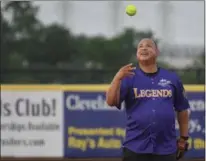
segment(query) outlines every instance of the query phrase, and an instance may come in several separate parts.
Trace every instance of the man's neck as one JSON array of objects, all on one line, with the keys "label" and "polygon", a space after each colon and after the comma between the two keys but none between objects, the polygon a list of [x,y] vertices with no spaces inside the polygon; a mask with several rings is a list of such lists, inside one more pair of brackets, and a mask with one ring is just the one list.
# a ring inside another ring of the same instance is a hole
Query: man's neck
[{"label": "man's neck", "polygon": [[157,72],[158,68],[156,64],[147,65],[141,64],[139,62],[139,66],[142,71],[146,73],[153,73]]}]

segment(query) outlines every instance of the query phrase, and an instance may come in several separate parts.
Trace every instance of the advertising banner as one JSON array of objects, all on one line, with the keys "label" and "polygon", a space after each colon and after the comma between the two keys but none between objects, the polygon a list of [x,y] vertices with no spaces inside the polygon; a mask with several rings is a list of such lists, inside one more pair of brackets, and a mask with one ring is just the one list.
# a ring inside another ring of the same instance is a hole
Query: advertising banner
[{"label": "advertising banner", "polygon": [[[68,91],[64,93],[64,111],[65,125],[64,138],[65,136],[64,146],[65,150],[64,151],[65,157],[121,157],[121,146],[125,136],[125,124],[126,116],[124,110],[117,110],[116,108],[108,107],[105,101],[105,93],[103,92],[82,91],[72,92]],[[203,91],[194,91],[186,93],[191,107],[190,112],[189,132],[190,138],[189,142],[190,144],[189,150],[185,157],[204,157],[204,149],[205,142],[204,138],[205,134],[205,118],[204,109],[205,97]],[[178,123],[176,127],[177,131],[177,137],[179,133]],[[124,107],[124,103],[122,106]]]},{"label": "advertising banner", "polygon": [[[188,92],[187,95],[190,105],[190,114],[189,129],[190,141],[189,139],[190,148],[187,154],[185,155],[188,157],[200,158],[204,157],[205,153],[205,92]],[[176,126],[177,132],[178,135],[179,133],[178,126]]]},{"label": "advertising banner", "polygon": [[50,156],[59,157],[63,156],[63,115],[62,92],[54,91],[46,91],[36,90],[32,91],[16,90],[2,90],[1,93],[1,156],[4,157],[52,157]]},{"label": "advertising banner", "polygon": [[[105,103],[105,91],[108,85],[32,85],[3,85],[1,89],[1,157],[71,157],[121,157],[121,148],[125,135],[125,131],[126,115],[124,109],[124,102],[122,105],[122,110],[110,107]],[[204,157],[205,146],[205,93],[202,87],[187,86],[186,90],[190,105],[190,120],[189,125],[190,145],[189,150],[185,156],[189,158],[200,158]],[[179,128],[176,121],[177,137],[179,134]]]}]

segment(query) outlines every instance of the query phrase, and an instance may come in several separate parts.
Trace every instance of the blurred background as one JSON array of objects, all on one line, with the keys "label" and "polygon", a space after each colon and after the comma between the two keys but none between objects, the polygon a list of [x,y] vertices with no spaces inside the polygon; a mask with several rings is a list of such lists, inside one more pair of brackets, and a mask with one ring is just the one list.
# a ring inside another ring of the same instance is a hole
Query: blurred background
[{"label": "blurred background", "polygon": [[[148,37],[154,38],[158,43],[161,53],[158,61],[160,66],[177,71],[185,84],[204,84],[204,63],[205,58],[204,47],[204,1],[173,1],[169,2],[159,1],[142,1],[140,2],[134,1],[53,1],[49,2],[45,1],[28,2],[14,1],[9,2],[3,1],[1,9],[2,31],[1,73],[1,83],[13,83],[34,84],[38,83],[47,84],[47,83],[80,84],[109,83],[114,75],[122,65],[132,62],[136,63],[135,52],[136,54],[136,45],[141,38]],[[125,7],[129,4],[134,4],[138,10],[138,14],[131,18],[125,14]]]},{"label": "blurred background", "polygon": [[[189,84],[186,89],[191,107],[190,114],[189,130],[191,150],[188,154],[188,158],[204,158],[205,150],[205,94],[204,90],[205,76],[204,25],[204,1],[123,1],[7,1],[3,1],[1,7],[1,82],[3,90],[1,94],[1,116],[3,117],[1,125],[1,134],[5,140],[16,139],[19,146],[1,142],[2,156],[32,156],[96,157],[120,157],[121,142],[124,138],[125,118],[125,112],[108,107],[105,101],[105,89],[121,66],[132,62],[136,65],[136,46],[141,39],[147,37],[156,40],[161,52],[158,60],[159,66],[176,71],[185,85]],[[28,121],[34,126],[53,122],[57,128],[51,132],[35,129],[28,129]],[[125,9],[128,4],[134,4],[137,8],[137,15],[130,17],[125,13]],[[22,110],[22,115],[12,115],[17,108]],[[86,141],[90,141],[89,147],[80,147]],[[32,145],[37,142],[34,138],[38,139],[38,149]],[[18,125],[20,130],[12,130],[14,125]],[[117,136],[109,133],[116,130]],[[84,84],[99,84],[96,86],[89,86]],[[44,115],[44,110],[48,112],[48,115]],[[32,86],[20,86],[28,84]],[[34,87],[30,84],[38,84]],[[51,89],[59,89],[51,92]],[[30,130],[27,134],[26,130]]]}]

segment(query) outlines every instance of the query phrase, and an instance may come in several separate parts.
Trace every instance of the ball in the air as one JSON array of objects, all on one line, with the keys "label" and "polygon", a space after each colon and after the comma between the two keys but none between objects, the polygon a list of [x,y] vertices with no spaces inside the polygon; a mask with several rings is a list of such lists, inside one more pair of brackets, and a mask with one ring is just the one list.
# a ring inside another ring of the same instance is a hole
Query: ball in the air
[{"label": "ball in the air", "polygon": [[133,5],[128,5],[126,8],[126,13],[130,16],[134,16],[136,14],[137,10],[135,6]]}]

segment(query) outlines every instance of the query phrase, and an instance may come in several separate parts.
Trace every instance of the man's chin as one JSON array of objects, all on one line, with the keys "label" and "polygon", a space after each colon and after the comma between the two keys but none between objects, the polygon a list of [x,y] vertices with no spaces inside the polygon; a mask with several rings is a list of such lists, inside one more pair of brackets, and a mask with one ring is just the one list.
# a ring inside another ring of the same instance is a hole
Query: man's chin
[{"label": "man's chin", "polygon": [[142,58],[138,59],[138,62],[142,64],[146,64],[144,65],[148,64],[146,65],[153,64],[155,60],[152,58]]},{"label": "man's chin", "polygon": [[151,58],[141,58],[140,57],[139,62],[146,62],[151,61]]}]

